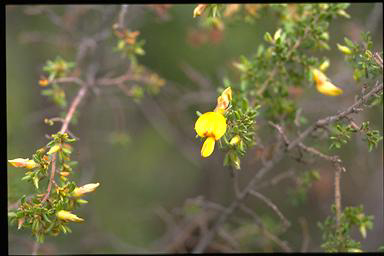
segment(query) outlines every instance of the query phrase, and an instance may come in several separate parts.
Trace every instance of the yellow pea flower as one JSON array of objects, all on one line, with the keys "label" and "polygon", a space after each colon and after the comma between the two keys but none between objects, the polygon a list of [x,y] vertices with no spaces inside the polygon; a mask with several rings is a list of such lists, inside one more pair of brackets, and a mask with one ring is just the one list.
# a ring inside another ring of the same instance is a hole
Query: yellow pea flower
[{"label": "yellow pea flower", "polygon": [[71,196],[78,197],[82,196],[87,193],[92,192],[101,184],[99,183],[91,183],[80,187],[76,187],[73,191]]},{"label": "yellow pea flower", "polygon": [[17,159],[9,160],[8,161],[9,163],[15,167],[23,167],[28,169],[32,169],[39,166],[37,163],[32,160],[29,160],[27,157],[26,159],[20,158],[15,158]]},{"label": "yellow pea flower", "polygon": [[335,96],[339,95],[343,93],[343,90],[337,87],[331,83],[328,77],[319,70],[317,69],[312,69],[313,78],[314,78],[316,85],[317,90],[321,93],[325,95],[331,96]]},{"label": "yellow pea flower", "polygon": [[226,118],[221,113],[217,112],[206,112],[198,118],[195,124],[195,130],[200,137],[207,137],[202,147],[201,154],[203,157],[207,157],[211,155],[214,149],[215,141],[218,140],[225,134],[227,125],[226,124]]},{"label": "yellow pea flower", "polygon": [[85,220],[81,218],[80,218],[74,214],[70,213],[69,211],[61,210],[57,212],[56,215],[59,219],[66,221],[81,222]]}]

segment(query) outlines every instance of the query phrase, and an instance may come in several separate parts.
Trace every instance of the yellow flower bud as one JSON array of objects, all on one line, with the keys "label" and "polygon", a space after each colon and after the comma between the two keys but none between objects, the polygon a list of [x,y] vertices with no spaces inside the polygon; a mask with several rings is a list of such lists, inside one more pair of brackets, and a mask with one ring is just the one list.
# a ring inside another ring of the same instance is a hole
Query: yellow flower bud
[{"label": "yellow flower bud", "polygon": [[15,167],[23,167],[28,169],[32,169],[39,166],[39,164],[38,164],[32,160],[29,160],[27,157],[26,159],[20,158],[15,158],[17,159],[9,160],[8,161],[9,163]]},{"label": "yellow flower bud", "polygon": [[325,60],[320,66],[319,69],[322,71],[326,71],[330,65],[330,64],[329,60]]},{"label": "yellow flower bud", "polygon": [[60,150],[61,148],[61,146],[57,144],[52,147],[50,149],[47,153],[49,155],[54,153]]},{"label": "yellow flower bud", "polygon": [[236,170],[240,170],[241,169],[240,166],[240,160],[237,154],[233,156],[233,166]]},{"label": "yellow flower bud", "polygon": [[232,98],[232,91],[230,87],[228,87],[222,92],[221,96],[218,97],[217,101],[217,105],[214,111],[214,112],[218,112],[222,114],[223,114],[228,107]]},{"label": "yellow flower bud", "polygon": [[59,219],[66,221],[81,222],[85,220],[81,218],[80,218],[74,214],[70,213],[69,211],[61,210],[57,212],[56,215]]},{"label": "yellow flower bud", "polygon": [[70,172],[63,171],[59,173],[61,174],[59,175],[66,177],[70,175]]},{"label": "yellow flower bud", "polygon": [[366,50],[365,53],[366,57],[371,58],[373,57],[372,52],[368,50]]},{"label": "yellow flower bud", "polygon": [[346,46],[342,46],[344,45],[337,44],[338,49],[345,54],[350,54],[353,52]]},{"label": "yellow flower bud", "polygon": [[238,144],[241,140],[240,136],[238,135],[234,136],[230,141],[230,145],[234,145]]},{"label": "yellow flower bud", "polygon": [[87,193],[92,192],[101,184],[99,183],[91,183],[80,187],[76,187],[73,191],[71,196],[78,197],[82,196]]},{"label": "yellow flower bud", "polygon": [[49,83],[50,82],[46,79],[40,79],[39,81],[39,85],[43,87],[47,86]]},{"label": "yellow flower bud", "polygon": [[18,221],[18,230],[21,228],[25,221],[25,220],[24,216],[22,219],[21,217]]},{"label": "yellow flower bud", "polygon": [[205,8],[209,5],[207,4],[198,4],[197,7],[196,6],[193,12],[193,18],[195,18],[197,16],[202,16],[200,15],[204,12]]}]

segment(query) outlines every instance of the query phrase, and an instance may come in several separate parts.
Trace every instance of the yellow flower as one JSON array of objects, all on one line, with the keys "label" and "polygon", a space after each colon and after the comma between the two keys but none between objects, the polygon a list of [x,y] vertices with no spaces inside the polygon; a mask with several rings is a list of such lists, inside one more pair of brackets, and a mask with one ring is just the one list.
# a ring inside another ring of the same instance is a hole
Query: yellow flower
[{"label": "yellow flower", "polygon": [[218,140],[225,134],[227,125],[226,124],[226,119],[221,113],[217,112],[207,112],[199,117],[195,124],[195,130],[200,137],[207,137],[202,147],[201,154],[203,157],[207,157],[211,155],[214,149],[215,141]]},{"label": "yellow flower", "polygon": [[99,183],[91,183],[80,187],[77,187],[73,190],[72,195],[72,196],[77,197],[83,196],[86,193],[92,192],[101,184]]},{"label": "yellow flower", "polygon": [[339,88],[332,84],[326,76],[320,70],[316,69],[312,69],[313,77],[315,81],[317,89],[320,93],[330,96],[335,96],[339,95],[343,93],[342,89]]},{"label": "yellow flower", "polygon": [[26,159],[20,158],[15,158],[17,159],[9,160],[8,161],[9,163],[15,167],[23,167],[28,169],[32,169],[39,166],[39,164],[38,164],[32,160],[29,160],[27,157]]},{"label": "yellow flower", "polygon": [[200,16],[208,5],[209,4],[198,4],[197,7],[196,6],[193,12],[193,18],[197,17],[195,16]]},{"label": "yellow flower", "polygon": [[81,218],[80,218],[74,214],[70,213],[69,211],[61,210],[56,213],[56,214],[58,218],[62,220],[67,221],[80,222],[85,220]]}]

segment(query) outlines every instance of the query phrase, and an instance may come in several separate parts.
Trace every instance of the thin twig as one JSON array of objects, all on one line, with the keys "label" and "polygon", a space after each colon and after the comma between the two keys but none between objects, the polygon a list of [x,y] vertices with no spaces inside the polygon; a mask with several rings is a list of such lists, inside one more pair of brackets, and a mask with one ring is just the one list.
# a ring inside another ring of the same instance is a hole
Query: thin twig
[{"label": "thin twig", "polygon": [[254,190],[250,190],[250,194],[258,198],[267,204],[279,217],[282,220],[284,228],[289,227],[290,225],[290,223],[278,208],[270,199],[266,197],[262,194]]},{"label": "thin twig", "polygon": [[123,28],[124,26],[124,19],[127,12],[129,6],[127,4],[123,4],[120,11],[118,18],[118,24],[120,28]]},{"label": "thin twig", "polygon": [[303,253],[308,251],[308,249],[310,238],[308,228],[308,224],[305,218],[304,217],[300,217],[298,221],[299,221],[302,231],[302,243],[300,252],[302,252]]},{"label": "thin twig", "polygon": [[40,245],[36,240],[33,245],[32,251],[32,255],[37,255]]},{"label": "thin twig", "polygon": [[277,244],[283,251],[288,252],[292,252],[292,250],[286,241],[283,241],[276,236],[270,232],[268,230],[265,226],[263,222],[262,222],[257,214],[245,205],[241,204],[239,208],[252,217],[262,229],[264,235],[269,239]]},{"label": "thin twig", "polygon": [[341,201],[340,184],[340,180],[341,170],[338,168],[335,173],[335,184],[334,182],[335,188],[335,198],[336,216],[336,220],[337,226],[339,229],[340,225],[341,207]]},{"label": "thin twig", "polygon": [[51,168],[51,174],[48,185],[47,192],[43,198],[41,202],[44,203],[48,198],[51,191],[52,184],[54,180],[55,171],[56,157],[56,153],[54,153],[53,155],[52,153]]},{"label": "thin twig", "polygon": [[[88,86],[83,86],[79,91],[72,103],[66,116],[63,122],[62,126],[60,130],[60,133],[65,133],[72,118],[74,113],[87,92]],[[50,194],[52,185],[54,182],[55,169],[56,157],[56,153],[52,153],[51,168],[51,174],[48,185],[47,192],[41,202],[44,203],[48,198]]]},{"label": "thin twig", "polygon": [[81,101],[84,97],[85,96],[88,89],[88,86],[83,86],[78,92],[78,93],[73,101],[65,118],[62,126],[60,130],[60,133],[65,133],[72,118],[77,108]]}]

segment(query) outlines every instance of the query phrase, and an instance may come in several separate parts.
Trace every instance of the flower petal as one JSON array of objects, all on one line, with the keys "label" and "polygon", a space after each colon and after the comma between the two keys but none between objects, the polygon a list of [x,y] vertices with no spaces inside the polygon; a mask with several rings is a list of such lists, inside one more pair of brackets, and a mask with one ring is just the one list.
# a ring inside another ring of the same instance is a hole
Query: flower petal
[{"label": "flower petal", "polygon": [[332,96],[337,96],[343,93],[343,90],[337,87],[330,82],[328,81],[326,82],[321,84],[317,86],[317,90],[321,93],[325,95]]},{"label": "flower petal", "polygon": [[202,147],[201,154],[203,157],[207,157],[211,155],[214,149],[215,143],[215,139],[212,137],[208,137],[205,141]]}]

